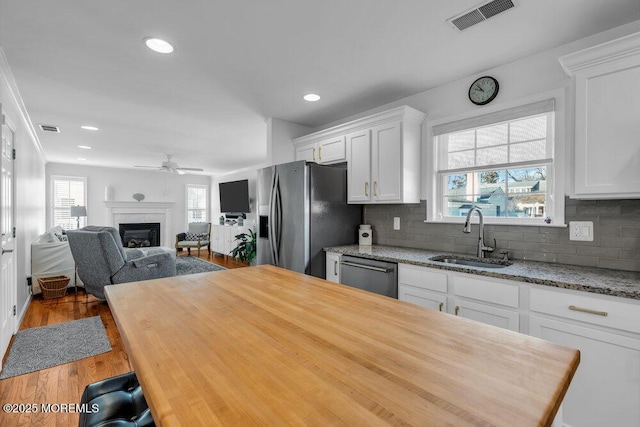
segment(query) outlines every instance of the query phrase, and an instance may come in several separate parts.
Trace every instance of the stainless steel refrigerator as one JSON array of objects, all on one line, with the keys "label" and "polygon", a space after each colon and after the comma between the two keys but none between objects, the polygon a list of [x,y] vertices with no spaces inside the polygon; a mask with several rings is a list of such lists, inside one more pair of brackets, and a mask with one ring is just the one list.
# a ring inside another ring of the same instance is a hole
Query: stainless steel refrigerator
[{"label": "stainless steel refrigerator", "polygon": [[362,220],[362,205],[347,205],[347,176],[346,165],[329,166],[303,161],[299,161],[264,168],[258,171],[257,186],[258,220],[257,264],[270,264],[319,277],[325,278],[325,265],[323,247],[357,243],[357,228]]}]

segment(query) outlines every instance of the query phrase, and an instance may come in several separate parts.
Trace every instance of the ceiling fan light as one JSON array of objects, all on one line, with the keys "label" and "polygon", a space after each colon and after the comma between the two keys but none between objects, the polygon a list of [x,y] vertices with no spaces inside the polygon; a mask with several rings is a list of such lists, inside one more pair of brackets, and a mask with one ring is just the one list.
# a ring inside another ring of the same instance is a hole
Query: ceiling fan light
[{"label": "ceiling fan light", "polygon": [[87,125],[83,125],[82,124],[81,129],[92,131],[97,131],[100,129],[94,126]]},{"label": "ceiling fan light", "polygon": [[148,37],[144,39],[145,45],[150,49],[156,52],[161,53],[171,53],[174,51],[174,47],[168,42],[162,39],[155,37]]},{"label": "ceiling fan light", "polygon": [[309,102],[315,102],[319,100],[320,100],[320,96],[316,94],[312,93],[310,93],[303,96],[303,99]]}]

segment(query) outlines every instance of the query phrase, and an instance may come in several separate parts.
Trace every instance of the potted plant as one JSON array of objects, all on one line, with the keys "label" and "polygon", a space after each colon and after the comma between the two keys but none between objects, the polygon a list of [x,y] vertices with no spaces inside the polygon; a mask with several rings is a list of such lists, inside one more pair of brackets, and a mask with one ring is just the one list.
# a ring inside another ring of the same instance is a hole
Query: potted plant
[{"label": "potted plant", "polygon": [[241,233],[235,236],[235,241],[239,241],[238,242],[237,246],[230,252],[233,257],[237,258],[246,263],[250,266],[256,255],[256,235],[250,228],[247,233]]}]

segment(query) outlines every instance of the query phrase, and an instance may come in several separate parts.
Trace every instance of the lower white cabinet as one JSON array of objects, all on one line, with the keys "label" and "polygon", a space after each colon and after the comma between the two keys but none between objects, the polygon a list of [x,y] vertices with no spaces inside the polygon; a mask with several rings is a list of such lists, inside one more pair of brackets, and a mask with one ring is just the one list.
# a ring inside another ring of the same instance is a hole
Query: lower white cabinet
[{"label": "lower white cabinet", "polygon": [[565,289],[561,289],[413,265],[399,264],[398,273],[399,282],[398,291],[399,299],[436,310],[441,309],[453,314],[514,331],[521,331],[542,339],[580,350],[581,361],[553,425],[569,427],[640,426],[640,301]]},{"label": "lower white cabinet", "polygon": [[230,255],[230,252],[236,247],[238,242],[235,241],[235,236],[242,233],[246,233],[249,229],[249,226],[227,225],[212,225],[211,236],[211,251],[224,255]]},{"label": "lower white cabinet", "polygon": [[520,327],[519,318],[519,285],[498,279],[488,279],[473,275],[456,273],[449,271],[399,263],[398,280],[398,299],[436,310],[448,312],[455,315],[519,332]]},{"label": "lower white cabinet", "polygon": [[398,271],[398,299],[438,311],[447,312],[447,292],[448,286],[446,273],[436,271],[432,271],[422,267],[405,264],[399,264]]},{"label": "lower white cabinet", "polygon": [[340,264],[341,254],[329,252],[325,252],[326,260],[326,280],[337,283],[340,283]]},{"label": "lower white cabinet", "polygon": [[483,277],[466,274],[449,273],[449,281],[452,286],[454,314],[463,317],[518,332],[520,331],[519,316],[519,285],[498,279],[488,279]]},{"label": "lower white cabinet", "polygon": [[480,303],[458,298],[454,298],[454,313],[455,315],[510,330],[519,332],[519,315],[518,311],[511,310],[487,304]]},{"label": "lower white cabinet", "polygon": [[532,288],[531,293],[529,325],[531,335],[562,345],[579,349],[581,361],[563,402],[562,422],[564,426],[579,427],[614,426],[618,427],[640,426],[640,336],[635,330],[640,324],[640,305],[620,299],[591,296],[582,292]]}]

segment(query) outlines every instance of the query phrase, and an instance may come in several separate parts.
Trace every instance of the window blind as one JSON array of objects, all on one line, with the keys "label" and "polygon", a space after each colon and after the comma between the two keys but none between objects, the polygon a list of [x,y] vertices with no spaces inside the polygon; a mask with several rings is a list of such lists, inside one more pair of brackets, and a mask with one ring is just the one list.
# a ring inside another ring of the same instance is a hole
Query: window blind
[{"label": "window blind", "polygon": [[482,115],[434,126],[432,127],[433,136],[437,136],[458,131],[480,127],[493,124],[517,119],[523,117],[555,111],[555,99],[549,99],[534,103],[520,106],[488,114]]}]

